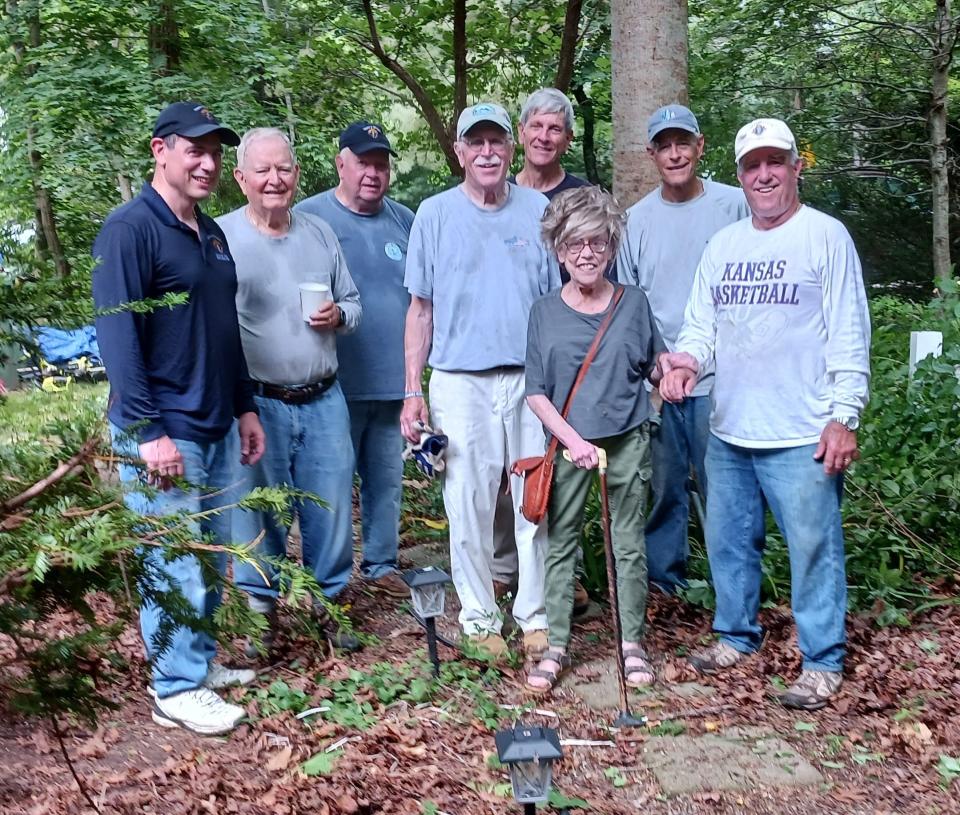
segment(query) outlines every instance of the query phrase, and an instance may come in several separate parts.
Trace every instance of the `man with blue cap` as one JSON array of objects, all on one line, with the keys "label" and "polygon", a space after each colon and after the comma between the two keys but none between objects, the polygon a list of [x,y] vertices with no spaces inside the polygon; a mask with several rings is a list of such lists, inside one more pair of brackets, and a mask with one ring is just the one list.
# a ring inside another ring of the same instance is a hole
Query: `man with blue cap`
[{"label": "man with blue cap", "polygon": [[[617,259],[619,281],[640,286],[645,292],[664,341],[670,350],[674,347],[698,263],[706,243],[720,228],[750,215],[741,189],[696,176],[696,170],[706,145],[697,120],[690,108],[674,103],[657,109],[648,119],[648,153],[657,168],[662,183],[628,210],[628,221]],[[700,381],[692,397],[680,404],[663,404],[660,427],[651,437],[653,500],[645,528],[649,581],[670,594],[686,585],[689,502],[687,483],[693,466],[701,494],[708,488],[703,462],[709,433],[710,394],[713,378],[709,374]]]},{"label": "man with blue cap", "polygon": [[361,574],[370,588],[396,597],[409,597],[409,589],[397,572],[403,464],[402,459],[403,441],[399,426],[404,390],[403,331],[410,298],[403,281],[408,239],[414,215],[410,209],[387,196],[391,174],[391,157],[396,155],[381,124],[365,120],[351,123],[340,133],[336,163],[339,185],[302,201],[294,210],[318,216],[331,226],[339,241],[363,304],[364,318],[356,333],[339,335],[337,341],[341,387],[346,398],[360,490],[362,539]]},{"label": "man with blue cap", "polygon": [[[549,200],[536,190],[509,184],[506,177],[515,151],[510,117],[501,105],[484,102],[467,107],[458,117],[455,150],[465,174],[463,183],[422,202],[410,234],[405,281],[411,296],[405,331],[406,378],[401,427],[407,440],[419,442],[418,421],[442,431],[449,437],[442,493],[449,522],[452,575],[461,604],[460,622],[466,635],[495,658],[506,654],[492,578],[494,509],[503,471],[517,459],[544,454],[543,428],[525,402],[526,327],[532,302],[560,284],[557,262],[541,241],[540,220]],[[517,486],[513,492],[519,573],[513,616],[524,633],[524,648],[535,659],[547,646],[543,589],[546,528],[529,523],[519,512],[523,491]],[[421,377],[428,360],[432,369],[429,412],[421,388]]]}]

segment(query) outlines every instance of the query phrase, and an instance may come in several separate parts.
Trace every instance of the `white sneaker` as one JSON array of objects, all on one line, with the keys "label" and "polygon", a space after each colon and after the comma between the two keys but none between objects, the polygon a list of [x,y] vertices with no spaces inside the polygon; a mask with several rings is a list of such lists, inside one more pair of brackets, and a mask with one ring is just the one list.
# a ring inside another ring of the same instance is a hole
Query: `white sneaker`
[{"label": "white sneaker", "polygon": [[163,699],[154,697],[152,716],[154,722],[168,728],[180,727],[202,735],[220,735],[232,731],[246,715],[243,708],[226,702],[209,689],[202,688],[179,693]]},{"label": "white sneaker", "polygon": [[218,690],[233,686],[243,686],[251,684],[256,678],[256,671],[249,669],[235,669],[229,668],[218,662],[214,661],[208,665],[208,673],[202,684],[206,688],[213,690]]},{"label": "white sneaker", "polygon": [[[255,671],[250,669],[231,669],[214,660],[208,667],[208,673],[201,686],[211,690],[221,690],[233,686],[245,686],[250,684],[255,680],[257,675]],[[156,692],[152,685],[147,687],[148,696],[156,698]]]}]

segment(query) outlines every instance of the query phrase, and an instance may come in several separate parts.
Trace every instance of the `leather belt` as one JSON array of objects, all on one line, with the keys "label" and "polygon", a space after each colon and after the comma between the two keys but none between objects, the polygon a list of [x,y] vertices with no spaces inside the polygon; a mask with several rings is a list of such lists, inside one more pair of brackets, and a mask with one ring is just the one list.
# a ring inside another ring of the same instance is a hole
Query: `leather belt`
[{"label": "leather belt", "polygon": [[288,404],[301,405],[311,402],[329,389],[336,381],[336,373],[316,383],[301,385],[279,385],[254,381],[253,385],[255,394],[268,398],[275,399]]}]

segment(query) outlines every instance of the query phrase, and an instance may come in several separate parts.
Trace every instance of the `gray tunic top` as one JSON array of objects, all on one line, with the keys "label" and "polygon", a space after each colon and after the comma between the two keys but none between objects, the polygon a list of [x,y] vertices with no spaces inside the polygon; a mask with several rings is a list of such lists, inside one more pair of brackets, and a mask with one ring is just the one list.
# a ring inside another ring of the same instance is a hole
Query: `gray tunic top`
[{"label": "gray tunic top", "polygon": [[[623,296],[602,340],[597,353],[572,403],[567,421],[584,439],[599,439],[621,434],[636,427],[649,418],[651,411],[649,397],[642,383],[654,369],[657,355],[665,349],[647,299],[642,290],[633,286],[625,286]],[[526,361],[526,395],[545,394],[560,413],[598,328],[612,305],[599,314],[584,314],[566,305],[558,289],[539,299],[532,308],[528,330]]]}]

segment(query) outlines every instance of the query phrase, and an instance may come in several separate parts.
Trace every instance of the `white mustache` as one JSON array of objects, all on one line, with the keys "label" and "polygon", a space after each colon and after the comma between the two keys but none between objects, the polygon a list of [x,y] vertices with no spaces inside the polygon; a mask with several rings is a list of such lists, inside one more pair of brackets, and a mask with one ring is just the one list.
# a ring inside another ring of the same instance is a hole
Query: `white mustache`
[{"label": "white mustache", "polygon": [[475,166],[485,168],[499,167],[502,163],[502,161],[498,156],[494,156],[489,159],[477,159],[475,162]]}]

